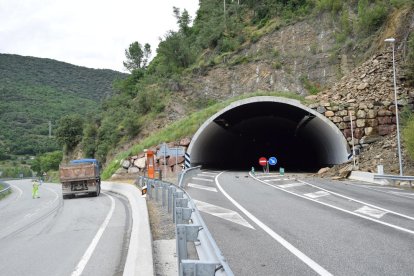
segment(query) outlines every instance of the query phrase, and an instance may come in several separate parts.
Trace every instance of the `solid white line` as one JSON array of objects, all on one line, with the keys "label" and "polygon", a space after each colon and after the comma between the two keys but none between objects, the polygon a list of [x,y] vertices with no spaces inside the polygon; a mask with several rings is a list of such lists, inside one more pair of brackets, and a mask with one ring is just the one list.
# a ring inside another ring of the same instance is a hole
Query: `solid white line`
[{"label": "solid white line", "polygon": [[77,276],[81,275],[88,262],[94,251],[99,241],[109,222],[113,214],[115,207],[115,202],[112,196],[109,195],[105,193],[102,193],[109,197],[111,201],[111,207],[104,221],[98,230],[95,236],[86,251],[77,265],[75,269],[72,273],[71,276]]},{"label": "solid white line", "polygon": [[209,182],[215,182],[211,179],[207,179],[195,177],[194,177],[191,179],[198,180]]},{"label": "solid white line", "polygon": [[[252,175],[251,177],[264,184],[274,188],[285,192],[305,199],[310,200],[315,202],[335,209],[352,215],[356,216],[382,224],[398,230],[406,232],[410,234],[414,234],[414,231],[401,227],[375,219],[361,215],[357,213],[343,209],[333,205],[326,203],[310,198],[304,196],[287,190],[285,190],[273,185],[271,185],[261,180],[256,178]],[[366,204],[367,205],[372,207],[375,208],[386,211],[385,209],[372,205]],[[297,180],[315,187],[318,187],[310,184],[300,180]],[[334,194],[340,196],[342,195],[340,195],[333,192],[329,193]],[[355,200],[353,201],[361,203],[360,201]],[[390,211],[389,213],[396,213],[391,211]],[[406,217],[406,216],[401,214],[401,216]],[[342,197],[346,198],[347,197],[343,196]],[[352,200],[354,199],[349,199]]]},{"label": "solid white line", "polygon": [[318,264],[296,248],[291,244],[279,235],[258,219],[243,207],[230,196],[224,190],[218,182],[218,178],[223,172],[216,176],[215,181],[217,186],[222,193],[242,212],[247,216],[268,234],[279,243],[297,257],[311,268],[320,275],[333,275]]},{"label": "solid white line", "polygon": [[18,187],[14,185],[10,184],[11,187],[17,189],[19,193],[18,196],[12,201],[17,201],[22,195],[23,193],[22,189],[21,189]]},{"label": "solid white line", "polygon": [[205,186],[191,183],[188,183],[187,186],[190,187],[198,189],[206,190],[214,192],[218,192],[216,188],[212,187]]},{"label": "solid white line", "polygon": [[389,193],[399,196],[407,198],[412,199],[414,198],[414,194],[410,193],[402,192],[391,192],[393,191],[389,192]]},{"label": "solid white line", "polygon": [[333,192],[315,185],[309,183],[301,180],[298,180],[298,181],[306,184],[324,191],[328,192],[332,194],[349,200],[352,201],[374,208],[399,216],[403,217],[410,220],[414,220],[414,217],[412,217],[399,213],[386,209],[381,207],[364,202],[338,193]]}]

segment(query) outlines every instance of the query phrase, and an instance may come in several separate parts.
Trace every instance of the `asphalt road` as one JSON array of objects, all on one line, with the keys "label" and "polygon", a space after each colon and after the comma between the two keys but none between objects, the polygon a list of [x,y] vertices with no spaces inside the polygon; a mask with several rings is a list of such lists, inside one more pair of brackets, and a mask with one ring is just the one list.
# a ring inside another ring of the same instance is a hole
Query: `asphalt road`
[{"label": "asphalt road", "polygon": [[0,201],[0,275],[122,275],[128,248],[131,220],[130,211],[126,200],[121,196],[106,192],[97,197],[78,197],[73,199],[63,200],[61,194],[61,187],[57,184],[45,183],[39,187],[40,198],[33,199],[31,192],[31,182],[28,180],[8,181],[14,192],[6,198]]},{"label": "asphalt road", "polygon": [[350,181],[344,182],[308,178],[258,174],[254,177],[244,172],[218,172],[204,171],[190,179],[187,185],[187,190],[196,203],[209,229],[229,264],[235,275],[414,275],[414,195],[413,191],[388,187],[379,187]]}]

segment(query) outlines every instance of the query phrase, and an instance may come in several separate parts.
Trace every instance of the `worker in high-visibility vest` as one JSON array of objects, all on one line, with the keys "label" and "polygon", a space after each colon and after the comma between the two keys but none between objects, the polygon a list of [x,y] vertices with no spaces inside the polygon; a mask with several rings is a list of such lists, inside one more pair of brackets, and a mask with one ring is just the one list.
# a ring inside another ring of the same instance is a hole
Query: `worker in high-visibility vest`
[{"label": "worker in high-visibility vest", "polygon": [[39,198],[38,192],[39,188],[39,182],[35,179],[32,184],[33,185],[32,192],[32,197],[33,199],[38,198]]}]

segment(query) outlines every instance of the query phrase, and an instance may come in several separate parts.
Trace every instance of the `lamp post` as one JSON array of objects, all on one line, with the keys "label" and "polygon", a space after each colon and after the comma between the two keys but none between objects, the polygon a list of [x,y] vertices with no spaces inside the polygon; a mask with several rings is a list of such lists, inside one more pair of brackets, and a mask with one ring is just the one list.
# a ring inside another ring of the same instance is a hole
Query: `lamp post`
[{"label": "lamp post", "polygon": [[393,57],[392,55],[393,65],[393,76],[394,90],[395,110],[396,116],[397,136],[398,150],[399,164],[400,176],[403,176],[402,160],[401,153],[400,135],[399,126],[398,103],[397,100],[396,73],[395,64],[395,38],[388,38],[383,41],[393,44],[392,45],[392,51]]}]

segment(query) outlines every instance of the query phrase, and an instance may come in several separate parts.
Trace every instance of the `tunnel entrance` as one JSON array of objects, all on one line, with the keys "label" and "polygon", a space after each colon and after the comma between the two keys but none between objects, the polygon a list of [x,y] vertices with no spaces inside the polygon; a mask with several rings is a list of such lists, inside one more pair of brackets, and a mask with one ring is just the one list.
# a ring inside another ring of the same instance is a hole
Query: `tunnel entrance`
[{"label": "tunnel entrance", "polygon": [[287,171],[296,171],[313,172],[321,167],[344,163],[348,160],[350,153],[348,143],[338,128],[329,120],[317,112],[303,105],[298,101],[284,98],[263,96],[264,97],[253,97],[235,102],[211,117],[200,127],[194,136],[187,152],[190,156],[191,167],[200,165],[204,168],[227,170],[248,170],[252,167],[261,168],[258,163],[259,157],[277,157],[278,163],[271,169],[276,170],[281,166]]}]

